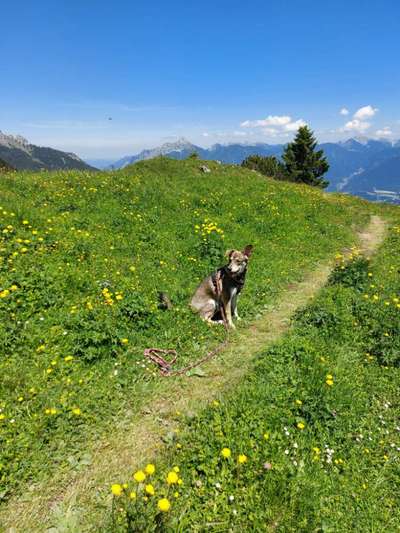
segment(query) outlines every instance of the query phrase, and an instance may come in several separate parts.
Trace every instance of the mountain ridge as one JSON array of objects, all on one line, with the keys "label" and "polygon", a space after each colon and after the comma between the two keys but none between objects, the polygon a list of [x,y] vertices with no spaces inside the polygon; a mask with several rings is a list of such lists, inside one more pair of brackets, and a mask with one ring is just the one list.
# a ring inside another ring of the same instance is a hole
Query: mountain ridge
[{"label": "mountain ridge", "polygon": [[18,170],[57,170],[61,169],[68,170],[97,170],[88,164],[72,152],[65,152],[48,147],[39,146],[32,144],[25,138],[19,135],[10,135],[3,133],[0,129],[0,158],[10,166]]}]

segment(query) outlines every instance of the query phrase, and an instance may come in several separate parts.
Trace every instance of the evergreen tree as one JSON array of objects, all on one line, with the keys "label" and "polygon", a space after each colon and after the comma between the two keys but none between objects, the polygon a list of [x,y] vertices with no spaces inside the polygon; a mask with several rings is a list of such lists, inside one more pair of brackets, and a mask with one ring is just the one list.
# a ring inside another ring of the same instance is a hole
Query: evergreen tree
[{"label": "evergreen tree", "polygon": [[323,188],[327,187],[329,183],[321,177],[329,170],[329,164],[322,150],[315,151],[317,143],[311,130],[306,125],[299,128],[294,140],[288,144],[282,157],[284,164],[288,180]]}]

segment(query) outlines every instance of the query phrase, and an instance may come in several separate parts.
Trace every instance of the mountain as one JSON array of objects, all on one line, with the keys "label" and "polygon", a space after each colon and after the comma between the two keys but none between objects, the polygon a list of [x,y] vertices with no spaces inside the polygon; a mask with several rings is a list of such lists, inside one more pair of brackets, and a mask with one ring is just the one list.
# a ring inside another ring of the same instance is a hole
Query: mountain
[{"label": "mountain", "polygon": [[332,191],[336,190],[345,191],[350,181],[358,180],[358,177],[362,172],[383,161],[394,156],[397,150],[396,147],[386,140],[375,140],[371,139],[361,142],[357,138],[337,143],[324,143],[319,146],[324,150],[330,164],[330,168],[328,172],[327,177],[330,183],[328,190]]},{"label": "mountain", "polygon": [[0,131],[0,158],[13,167],[18,170],[56,170],[60,169],[67,170],[75,169],[80,170],[97,170],[89,165],[73,153],[69,153],[46,147],[41,147],[31,144],[24,138],[20,136],[6,135]]},{"label": "mountain", "polygon": [[[400,171],[399,157],[400,153],[400,141],[393,143],[386,140],[377,140],[364,137],[355,137],[342,142],[332,143],[322,143],[317,147],[324,151],[328,159],[330,167],[326,177],[329,182],[328,191],[338,191],[367,196],[375,189],[389,188],[389,190],[400,191],[400,184],[398,178]],[[266,156],[272,155],[280,157],[286,145],[271,145],[263,143],[252,144],[216,144],[207,149],[195,145],[182,138],[174,143],[166,143],[157,148],[145,150],[136,155],[128,156],[114,163],[111,168],[122,168],[128,165],[144,159],[148,159],[162,155],[177,159],[183,159],[195,151],[201,159],[210,160],[218,160],[224,163],[239,164],[247,157],[254,154]]]},{"label": "mountain", "polygon": [[172,143],[165,143],[161,146],[153,149],[148,149],[144,150],[137,155],[127,156],[117,161],[108,168],[123,168],[130,164],[143,160],[151,159],[158,156],[167,155],[172,158],[177,159],[184,159],[194,152],[198,153],[201,158],[206,159],[204,156],[206,152],[206,150],[191,143],[183,137]]},{"label": "mountain", "polygon": [[185,138],[181,138],[173,143],[166,143],[153,149],[147,149],[135,155],[127,156],[113,163],[109,168],[116,169],[121,168],[139,161],[152,158],[163,155],[176,159],[184,159],[194,152],[198,154],[201,159],[208,160],[218,160],[224,163],[232,164],[239,164],[248,156],[256,153],[263,156],[272,155],[279,156],[282,152],[284,145],[270,145],[261,143],[252,145],[242,144],[216,144],[207,149],[193,144]]},{"label": "mountain", "polygon": [[204,159],[214,159],[219,160],[224,163],[230,163],[239,164],[246,158],[251,155],[257,154],[263,156],[269,156],[274,155],[279,157],[282,153],[285,145],[271,145],[263,143],[258,143],[253,145],[247,144],[227,144],[229,145],[215,144],[207,150],[207,157]]},{"label": "mountain", "polygon": [[[376,140],[370,139],[362,143],[358,142],[355,138],[340,144],[347,152],[336,160],[332,153],[326,148],[326,153],[331,166],[328,176],[330,180],[330,185],[328,190],[336,190],[353,193],[354,189],[359,191],[365,187],[369,187],[367,191],[375,188],[379,189],[383,188],[382,184],[386,179],[386,171],[388,167],[383,164],[387,161],[394,159],[390,168],[396,167],[396,157],[400,155],[400,145],[392,144],[385,140]],[[400,190],[400,183],[396,184],[392,179],[391,184],[398,190]],[[397,176],[400,174],[400,165],[398,168]],[[325,149],[323,144],[321,147]]]},{"label": "mountain", "polygon": [[[356,180],[350,180],[344,190],[348,193],[370,199],[373,195],[378,199],[385,199],[396,203],[400,203],[400,148],[398,148],[398,155],[379,161],[368,169],[362,172],[358,175]],[[381,191],[385,191],[382,195]]]}]

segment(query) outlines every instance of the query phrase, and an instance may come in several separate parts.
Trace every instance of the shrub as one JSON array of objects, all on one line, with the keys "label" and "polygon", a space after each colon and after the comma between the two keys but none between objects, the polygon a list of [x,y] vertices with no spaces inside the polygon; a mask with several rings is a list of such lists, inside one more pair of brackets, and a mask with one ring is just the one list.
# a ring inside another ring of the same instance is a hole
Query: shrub
[{"label": "shrub", "polygon": [[362,291],[368,281],[368,273],[370,269],[370,261],[366,258],[361,256],[344,264],[337,265],[331,274],[328,281],[328,285],[333,285],[340,284],[346,287],[351,287],[358,291]]},{"label": "shrub", "polygon": [[287,179],[284,168],[281,162],[274,156],[268,156],[266,157],[258,155],[251,155],[242,161],[242,167],[248,168],[252,170],[255,170],[269,177],[272,177],[276,179],[283,180]]}]

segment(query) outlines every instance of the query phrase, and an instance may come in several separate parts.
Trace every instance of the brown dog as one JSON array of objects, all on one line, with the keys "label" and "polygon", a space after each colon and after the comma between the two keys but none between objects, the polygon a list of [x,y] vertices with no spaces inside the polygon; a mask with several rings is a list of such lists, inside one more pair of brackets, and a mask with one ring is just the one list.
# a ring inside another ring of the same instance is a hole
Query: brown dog
[{"label": "brown dog", "polygon": [[218,315],[225,315],[227,324],[230,328],[235,328],[232,318],[240,319],[237,312],[237,298],[244,286],[248,263],[249,258],[252,252],[252,245],[247,245],[243,251],[233,250],[226,251],[229,261],[229,263],[204,279],[195,291],[190,304],[193,310],[199,313],[201,318],[211,323],[220,322]]}]

